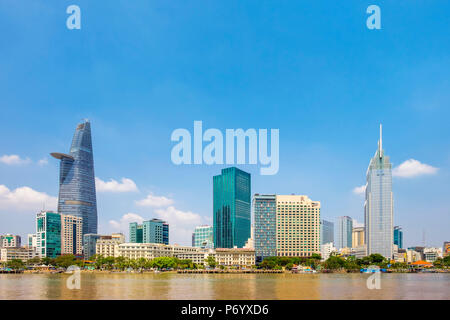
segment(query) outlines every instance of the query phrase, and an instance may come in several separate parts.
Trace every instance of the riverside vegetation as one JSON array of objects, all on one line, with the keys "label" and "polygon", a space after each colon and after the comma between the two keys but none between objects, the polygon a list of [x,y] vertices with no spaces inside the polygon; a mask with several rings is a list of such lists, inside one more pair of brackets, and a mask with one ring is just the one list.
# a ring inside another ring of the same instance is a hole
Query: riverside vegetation
[{"label": "riverside vegetation", "polygon": [[[3,268],[8,268],[12,270],[22,270],[31,269],[37,266],[45,265],[49,267],[66,269],[70,266],[75,265],[82,269],[93,270],[119,271],[134,270],[144,271],[149,270],[187,270],[204,269],[208,267],[213,269],[217,267],[221,269],[237,269],[237,267],[226,267],[222,265],[218,265],[214,257],[210,256],[205,260],[205,265],[193,263],[191,260],[183,260],[172,257],[159,257],[152,259],[141,258],[137,259],[130,259],[123,257],[104,257],[100,255],[95,255],[91,257],[89,261],[78,259],[72,255],[63,255],[56,258],[35,258],[31,259],[26,262],[16,259],[1,264]],[[252,266],[253,269],[280,270],[292,270],[296,265],[307,266],[314,270],[325,272],[334,272],[339,271],[356,272],[363,268],[375,265],[382,268],[400,272],[411,268],[407,263],[395,263],[391,264],[389,260],[378,254],[372,254],[369,256],[358,259],[352,256],[348,257],[344,257],[333,255],[326,260],[321,262],[321,256],[315,253],[310,257],[270,257],[266,258],[257,266]],[[435,269],[450,270],[450,256],[443,258],[439,258],[432,263]]]}]

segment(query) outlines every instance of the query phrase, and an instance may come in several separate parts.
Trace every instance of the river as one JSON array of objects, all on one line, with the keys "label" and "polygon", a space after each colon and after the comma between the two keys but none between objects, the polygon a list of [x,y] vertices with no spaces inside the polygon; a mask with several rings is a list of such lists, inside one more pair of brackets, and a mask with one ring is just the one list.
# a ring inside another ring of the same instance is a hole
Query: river
[{"label": "river", "polygon": [[174,273],[142,274],[113,273],[109,274],[95,273],[81,273],[80,289],[69,289],[66,284],[69,274],[0,274],[0,299],[141,299],[236,299],[240,300],[263,299],[450,299],[450,274],[380,274],[380,289],[368,289],[366,284],[369,274],[178,274]]}]

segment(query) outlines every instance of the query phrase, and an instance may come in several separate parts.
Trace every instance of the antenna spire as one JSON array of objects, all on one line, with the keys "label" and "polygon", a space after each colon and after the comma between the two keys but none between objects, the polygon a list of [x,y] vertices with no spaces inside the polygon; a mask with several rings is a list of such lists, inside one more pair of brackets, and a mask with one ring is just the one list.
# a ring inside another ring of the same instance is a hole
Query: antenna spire
[{"label": "antenna spire", "polygon": [[380,158],[383,156],[382,152],[383,154],[382,141],[382,125],[380,122],[380,131],[379,146],[379,156]]}]

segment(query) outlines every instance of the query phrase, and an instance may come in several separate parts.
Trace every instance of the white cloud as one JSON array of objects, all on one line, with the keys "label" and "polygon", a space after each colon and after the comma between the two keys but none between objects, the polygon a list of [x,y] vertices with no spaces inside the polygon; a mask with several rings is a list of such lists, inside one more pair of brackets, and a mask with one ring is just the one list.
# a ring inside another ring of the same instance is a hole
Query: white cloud
[{"label": "white cloud", "polygon": [[36,191],[31,188],[26,186],[17,188],[13,190],[8,189],[5,185],[0,185],[0,211],[8,211],[23,212],[28,211],[34,213],[38,212],[40,210],[45,206],[45,210],[56,210],[57,204],[57,198],[49,195],[45,193]]},{"label": "white cloud", "polygon": [[419,161],[414,159],[410,159],[405,161],[398,166],[394,168],[392,172],[393,176],[405,178],[410,178],[422,175],[431,175],[436,174],[439,169],[435,167],[422,163]]},{"label": "white cloud", "polygon": [[16,155],[4,155],[0,157],[0,162],[9,165],[19,165],[28,164],[32,161],[28,158],[22,159],[20,156]]},{"label": "white cloud", "polygon": [[363,194],[365,193],[366,185],[361,185],[363,186],[356,187],[353,189],[353,193],[358,194]]},{"label": "white cloud", "polygon": [[188,211],[179,210],[172,206],[168,206],[170,207],[157,209],[156,208],[155,212],[159,218],[168,222],[169,224],[169,239],[170,243],[174,244],[176,243],[186,245],[190,245],[192,233],[195,227],[199,225],[203,224],[203,218],[199,214]]},{"label": "white cloud", "polygon": [[117,231],[121,231],[127,233],[127,232],[129,228],[129,223],[133,222],[137,222],[141,224],[144,220],[144,218],[137,214],[133,213],[128,213],[124,215],[123,215],[119,221],[114,220],[110,220],[109,223],[111,227]]},{"label": "white cloud", "polygon": [[151,193],[144,199],[136,201],[137,206],[148,207],[166,207],[173,204],[174,200],[163,196],[156,196]]},{"label": "white cloud", "polygon": [[40,166],[44,166],[48,164],[48,159],[46,158],[42,158],[44,159],[40,159],[38,162],[39,167]]},{"label": "white cloud", "polygon": [[126,178],[122,178],[120,183],[119,182],[113,179],[108,180],[110,181],[104,181],[97,177],[95,178],[96,186],[96,190],[100,192],[112,192],[116,193],[127,192],[133,192],[138,191],[138,189],[134,181],[130,179]]}]

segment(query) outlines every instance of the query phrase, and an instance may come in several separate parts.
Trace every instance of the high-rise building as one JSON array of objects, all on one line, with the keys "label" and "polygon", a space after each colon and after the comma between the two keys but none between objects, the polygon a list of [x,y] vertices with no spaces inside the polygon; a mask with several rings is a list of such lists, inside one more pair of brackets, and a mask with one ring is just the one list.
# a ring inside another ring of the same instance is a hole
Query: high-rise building
[{"label": "high-rise building", "polygon": [[351,248],[352,246],[352,240],[353,222],[352,218],[351,218],[347,216],[342,216],[337,218],[337,231],[336,248],[339,250],[345,248]]},{"label": "high-rise building", "polygon": [[129,224],[129,237],[130,243],[143,243],[143,225],[135,222],[133,222]]},{"label": "high-rise building", "polygon": [[97,211],[93,153],[91,137],[91,128],[89,120],[85,120],[77,126],[72,142],[69,154],[59,153],[51,153],[52,156],[60,160],[59,194],[58,201],[58,213],[65,215],[71,215],[83,218],[83,234],[92,233],[97,233]]},{"label": "high-rise building", "polygon": [[37,254],[42,258],[47,257],[51,258],[55,258],[61,254],[61,215],[58,213],[47,211],[43,211],[38,213],[36,219],[36,226],[37,248]]},{"label": "high-rise building", "polygon": [[251,236],[251,175],[235,167],[222,169],[221,174],[213,177],[213,215],[214,237],[214,244],[216,248],[231,248],[235,247],[242,248]]},{"label": "high-rise building", "polygon": [[334,223],[323,219],[321,221],[321,244],[333,243],[334,244],[335,243],[334,236]]},{"label": "high-rise building", "polygon": [[371,160],[367,172],[367,177],[364,208],[365,218],[365,240],[368,255],[376,253],[380,254],[386,258],[392,258],[393,254],[393,201],[391,164],[388,156],[385,155],[382,146],[382,128],[380,124],[380,138],[378,142],[378,148],[374,156]]},{"label": "high-rise building", "polygon": [[153,219],[148,221],[144,221],[142,225],[143,232],[143,243],[154,243],[169,244],[169,224],[163,220],[157,219]]},{"label": "high-rise building", "polygon": [[277,212],[276,201],[276,195],[265,195],[255,194],[253,198],[254,226],[254,243],[256,258],[256,262],[259,263],[267,257],[277,256],[276,247],[276,216]]},{"label": "high-rise building", "polygon": [[364,227],[353,227],[352,236],[352,248],[356,248],[364,245],[365,244],[364,241],[365,236],[364,235]]},{"label": "high-rise building", "polygon": [[13,248],[20,247],[21,245],[21,237],[18,235],[7,234],[5,235],[1,235],[0,238],[0,247],[7,248]]},{"label": "high-rise building", "polygon": [[98,240],[103,236],[99,234],[85,234],[83,237],[83,255],[85,260],[89,260],[92,256],[96,254],[96,246],[97,240]]},{"label": "high-rise building", "polygon": [[399,226],[395,226],[394,229],[393,240],[394,238],[394,244],[398,246],[399,249],[403,249],[403,232],[401,227]]},{"label": "high-rise building", "polygon": [[194,231],[193,238],[194,244],[193,242],[193,247],[208,248],[214,248],[213,237],[213,226],[205,225],[201,225],[203,226],[197,226]]},{"label": "high-rise building", "polygon": [[192,247],[195,247],[195,233],[196,232],[192,233],[192,234],[191,242],[192,240],[191,244],[192,242]]},{"label": "high-rise building", "polygon": [[67,215],[61,215],[61,254],[71,254],[81,256],[83,249],[82,243],[83,243],[82,227],[83,225],[82,218],[77,216]]},{"label": "high-rise building", "polygon": [[129,231],[130,243],[154,243],[169,244],[169,224],[163,220],[157,219],[153,219],[148,221],[144,221],[140,224],[133,222],[129,224]]},{"label": "high-rise building", "polygon": [[276,195],[277,211],[276,219],[277,237],[277,256],[291,256],[308,257],[315,253],[321,254],[320,229],[320,209],[321,205],[319,201],[313,201],[304,195]]}]

